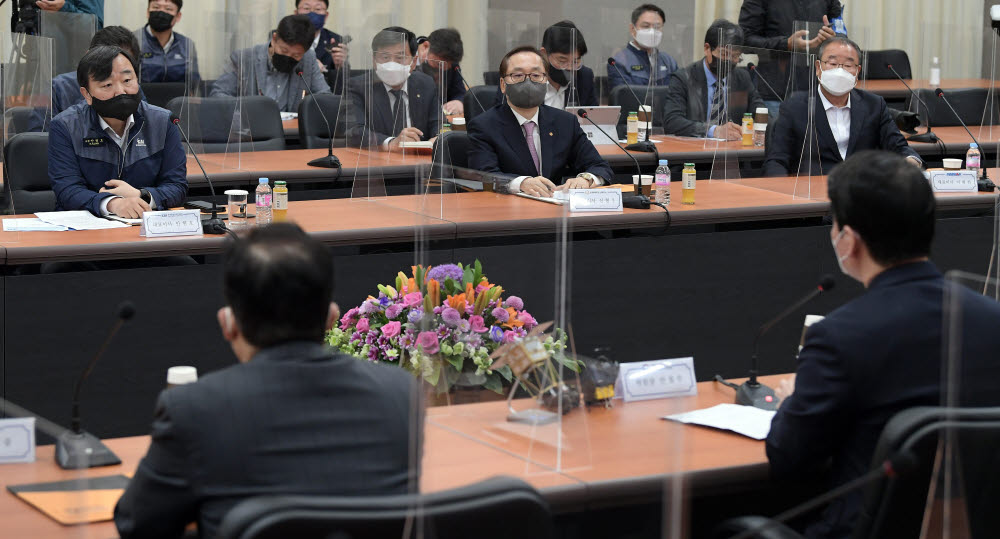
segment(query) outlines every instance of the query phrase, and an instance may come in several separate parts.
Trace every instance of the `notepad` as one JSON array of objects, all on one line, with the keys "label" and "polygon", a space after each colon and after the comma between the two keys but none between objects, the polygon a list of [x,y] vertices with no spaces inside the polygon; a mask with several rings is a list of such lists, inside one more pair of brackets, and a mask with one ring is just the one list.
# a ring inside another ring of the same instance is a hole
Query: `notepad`
[{"label": "notepad", "polygon": [[750,406],[731,404],[720,404],[713,407],[661,417],[663,419],[727,430],[758,440],[765,440],[770,430],[771,421],[776,412],[764,410]]},{"label": "notepad", "polygon": [[36,218],[8,218],[3,220],[3,232],[10,232],[48,231],[66,231],[70,229],[63,226],[51,224]]},{"label": "notepad", "polygon": [[557,205],[563,205],[569,203],[569,196],[567,192],[563,191],[555,191],[552,197],[540,197],[521,192],[515,194],[521,197]]},{"label": "notepad", "polygon": [[36,212],[35,215],[41,220],[52,225],[59,225],[74,230],[95,230],[127,227],[131,225],[98,217],[85,210],[79,210],[77,211],[47,212]]},{"label": "notepad", "polygon": [[72,525],[106,521],[112,520],[115,506],[128,484],[129,478],[123,474],[93,478],[12,486],[7,487],[9,491],[57,522],[64,525]]}]

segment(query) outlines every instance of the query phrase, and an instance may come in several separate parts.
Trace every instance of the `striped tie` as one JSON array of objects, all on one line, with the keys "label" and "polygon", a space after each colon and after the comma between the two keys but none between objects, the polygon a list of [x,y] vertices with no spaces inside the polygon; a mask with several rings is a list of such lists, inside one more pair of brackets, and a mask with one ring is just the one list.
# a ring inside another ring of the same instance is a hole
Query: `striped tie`
[{"label": "striped tie", "polygon": [[713,83],[713,88],[714,92],[709,123],[711,125],[722,125],[722,116],[723,90],[717,81]]}]

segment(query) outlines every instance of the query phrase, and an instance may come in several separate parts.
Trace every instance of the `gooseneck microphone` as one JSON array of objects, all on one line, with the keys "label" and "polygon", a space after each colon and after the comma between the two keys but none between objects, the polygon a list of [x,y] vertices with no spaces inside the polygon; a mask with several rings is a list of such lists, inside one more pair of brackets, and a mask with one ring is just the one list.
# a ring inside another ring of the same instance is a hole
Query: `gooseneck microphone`
[{"label": "gooseneck microphone", "polygon": [[456,65],[453,71],[457,74],[469,93],[480,108],[483,113],[487,110],[482,104],[478,98],[472,90],[472,88],[461,73],[461,66]]},{"label": "gooseneck microphone", "polygon": [[[627,148],[633,151],[638,151],[652,153],[657,152],[655,144],[649,141],[649,137],[651,129],[647,128],[645,134],[644,140],[627,146]],[[616,60],[611,56],[608,60],[608,64],[616,70],[623,80],[625,80],[624,74],[618,66]],[[626,83],[625,86],[635,99],[640,106],[644,106],[644,101],[640,100],[629,84]],[[654,74],[650,73],[650,82]],[[649,86],[647,86],[647,96],[649,92]],[[652,124],[651,120],[646,123]]]},{"label": "gooseneck microphone", "polygon": [[334,134],[326,117],[321,105],[311,90],[309,85],[304,78],[303,70],[297,70],[296,73],[302,81],[308,93],[312,98],[325,124],[329,138],[328,152],[327,156],[311,160],[307,164],[310,166],[322,168],[334,168],[338,169],[342,168],[342,164],[339,159],[333,154],[334,138]]},{"label": "gooseneck microphone", "polygon": [[932,131],[930,108],[926,104],[914,91],[894,68],[890,62],[884,65],[891,71],[910,93],[910,95],[918,101],[924,108],[926,112],[927,130],[925,133],[912,135],[906,138],[908,141],[934,143],[940,142],[938,138]]},{"label": "gooseneck microphone", "polygon": [[759,327],[755,335],[753,343],[753,353],[751,359],[751,368],[749,372],[749,379],[741,385],[737,386],[724,380],[720,375],[716,375],[715,380],[737,390],[735,400],[736,404],[752,406],[767,410],[776,410],[778,403],[774,391],[769,387],[758,382],[759,366],[758,354],[760,338],[779,322],[796,311],[822,293],[834,289],[835,281],[831,275],[827,274],[822,277],[818,286],[775,317]]},{"label": "gooseneck microphone", "polygon": [[774,89],[760,72],[755,64],[751,62],[747,64],[747,68],[753,73],[757,75],[757,79],[761,80],[770,91],[775,95],[779,102],[783,103],[783,98]]},{"label": "gooseneck microphone", "polygon": [[[964,122],[961,117],[946,98],[942,89],[937,87],[935,93],[948,107],[961,124],[966,131],[979,148],[983,148]],[[978,190],[982,192],[990,192],[994,191],[995,187],[994,183],[988,178],[988,171],[987,167],[981,167],[983,172],[983,177],[978,179]]]},{"label": "gooseneck microphone", "polygon": [[135,306],[129,301],[124,301],[117,306],[115,322],[98,351],[88,364],[75,384],[72,404],[71,427],[57,437],[56,450],[56,459],[59,466],[65,469],[78,469],[101,466],[120,464],[120,459],[115,455],[95,436],[82,430],[79,409],[80,394],[84,383],[124,323],[135,315]]},{"label": "gooseneck microphone", "polygon": [[633,162],[637,169],[638,179],[639,185],[634,196],[629,197],[623,196],[623,206],[628,208],[639,209],[650,209],[650,199],[641,193],[641,185],[642,177],[641,168],[638,162],[630,152],[618,142],[616,138],[612,137],[590,118],[585,108],[578,108],[577,115],[587,120],[593,125],[602,133],[614,142]]},{"label": "gooseneck microphone", "polygon": [[216,193],[213,183],[201,163],[197,153],[193,148],[185,131],[180,125],[180,118],[175,114],[171,113],[170,120],[178,129],[200,169],[209,186],[212,198],[211,218],[207,220],[203,220],[203,233],[221,235],[226,233],[228,229],[222,220],[218,216],[218,207],[216,203]]}]

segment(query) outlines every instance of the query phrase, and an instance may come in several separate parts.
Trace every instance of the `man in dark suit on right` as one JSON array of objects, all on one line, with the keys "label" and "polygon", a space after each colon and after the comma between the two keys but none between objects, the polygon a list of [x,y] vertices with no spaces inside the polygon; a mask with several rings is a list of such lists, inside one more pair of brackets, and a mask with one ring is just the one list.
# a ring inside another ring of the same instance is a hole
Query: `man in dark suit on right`
[{"label": "man in dark suit on right", "polygon": [[334,352],[324,345],[324,334],[339,318],[337,306],[330,301],[333,293],[333,260],[327,248],[293,224],[279,223],[254,229],[228,247],[223,270],[223,291],[227,306],[218,311],[218,322],[240,363],[200,378],[197,382],[164,390],[157,401],[150,446],[114,511],[115,524],[122,538],[180,537],[189,523],[197,521],[200,537],[214,537],[221,521],[231,508],[245,499],[265,495],[328,495],[373,496],[417,492],[423,425],[420,391],[414,377],[399,367],[372,363]]},{"label": "man in dark suit on right", "polygon": [[711,24],[706,33],[704,47],[704,58],[672,74],[663,109],[663,127],[666,134],[693,137],[712,137],[730,140],[739,140],[742,136],[741,122],[744,112],[754,113],[757,108],[765,106],[745,69],[737,68],[743,41],[743,31],[730,21],[719,19]]},{"label": "man in dark suit on right", "polygon": [[[818,89],[811,95],[807,92],[796,93],[781,105],[778,119],[774,122],[770,139],[767,143],[763,174],[767,176],[812,175],[828,175],[833,167],[854,153],[870,149],[882,149],[902,155],[919,167],[924,164],[916,152],[909,146],[889,112],[885,100],[880,96],[854,88],[861,69],[859,45],[844,37],[836,36],[826,40],[819,47],[815,68]],[[804,146],[811,140],[811,160],[800,162]],[[810,96],[813,98],[813,125],[809,125]]]},{"label": "man in dark suit on right", "polygon": [[[934,233],[936,204],[931,188],[921,171],[899,156],[883,151],[862,151],[834,169],[827,181],[833,222],[829,240],[842,271],[868,288],[865,293],[809,327],[793,378],[783,380],[775,392],[782,398],[765,445],[773,476],[809,481],[824,477],[823,469],[829,465],[834,488],[859,477],[871,470],[874,449],[884,426],[896,413],[914,406],[934,406],[942,404],[943,340],[945,287],[961,307],[962,370],[960,404],[968,406],[1000,406],[994,382],[1000,378],[1000,304],[956,283],[948,283],[928,257]],[[860,489],[832,501],[819,520],[808,527],[806,537],[848,538],[861,512],[864,493]]]}]

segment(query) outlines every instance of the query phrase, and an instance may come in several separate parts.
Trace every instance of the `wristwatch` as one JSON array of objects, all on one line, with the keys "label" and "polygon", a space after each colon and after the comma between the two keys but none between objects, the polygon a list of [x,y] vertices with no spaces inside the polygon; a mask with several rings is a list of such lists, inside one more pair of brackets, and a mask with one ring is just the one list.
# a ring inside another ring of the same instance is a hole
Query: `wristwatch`
[{"label": "wristwatch", "polygon": [[148,204],[152,205],[152,198],[151,194],[147,189],[143,188],[141,189],[140,190],[140,198]]}]

